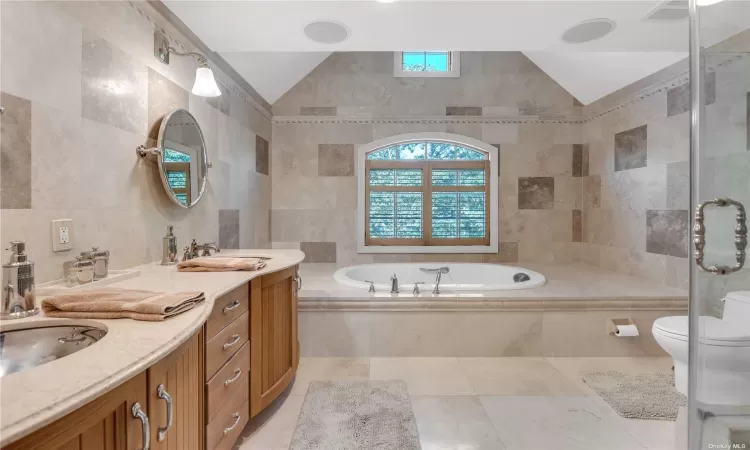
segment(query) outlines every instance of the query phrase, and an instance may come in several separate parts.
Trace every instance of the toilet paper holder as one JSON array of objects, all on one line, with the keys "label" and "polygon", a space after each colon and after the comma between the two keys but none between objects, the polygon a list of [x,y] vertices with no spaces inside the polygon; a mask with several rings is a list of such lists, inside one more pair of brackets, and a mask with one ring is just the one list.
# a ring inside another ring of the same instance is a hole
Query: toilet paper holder
[{"label": "toilet paper holder", "polygon": [[618,319],[607,319],[607,328],[608,334],[612,336],[616,336],[618,327],[627,326],[636,326],[635,322],[629,318],[622,318]]}]

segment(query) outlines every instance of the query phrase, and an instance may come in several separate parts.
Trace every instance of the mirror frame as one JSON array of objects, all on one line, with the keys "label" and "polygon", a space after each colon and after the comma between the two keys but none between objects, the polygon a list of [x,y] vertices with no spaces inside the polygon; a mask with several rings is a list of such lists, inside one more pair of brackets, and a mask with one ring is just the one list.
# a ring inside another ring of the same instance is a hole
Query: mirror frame
[{"label": "mirror frame", "polygon": [[[159,131],[157,142],[158,155],[157,155],[159,171],[162,184],[167,194],[172,201],[183,209],[189,209],[197,205],[204,195],[208,177],[208,170],[210,166],[208,162],[207,149],[204,136],[200,125],[195,117],[187,109],[174,109],[162,118]],[[203,155],[202,162],[205,168],[205,175],[202,180],[199,192],[195,200],[189,205],[185,205],[179,202],[167,181],[167,177],[166,170],[163,163],[164,139],[166,132],[166,125],[174,114],[181,112],[187,113],[195,122],[201,141],[203,149]]]}]

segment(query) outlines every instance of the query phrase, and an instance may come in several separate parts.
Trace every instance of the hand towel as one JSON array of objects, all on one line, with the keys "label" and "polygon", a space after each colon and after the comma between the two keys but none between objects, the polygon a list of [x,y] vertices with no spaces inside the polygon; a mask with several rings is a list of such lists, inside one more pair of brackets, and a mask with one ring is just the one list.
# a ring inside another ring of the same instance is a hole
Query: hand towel
[{"label": "hand towel", "polygon": [[252,271],[259,270],[265,267],[267,261],[257,258],[208,257],[202,257],[183,261],[178,264],[178,271],[183,272],[211,272],[234,271]]},{"label": "hand towel", "polygon": [[76,291],[68,293],[54,295],[46,298],[42,301],[42,308],[46,316],[53,317],[104,319],[130,318],[135,320],[152,321],[161,321],[190,309],[206,299],[203,292],[195,291],[189,292],[167,293],[139,290],[102,289],[100,290]]}]

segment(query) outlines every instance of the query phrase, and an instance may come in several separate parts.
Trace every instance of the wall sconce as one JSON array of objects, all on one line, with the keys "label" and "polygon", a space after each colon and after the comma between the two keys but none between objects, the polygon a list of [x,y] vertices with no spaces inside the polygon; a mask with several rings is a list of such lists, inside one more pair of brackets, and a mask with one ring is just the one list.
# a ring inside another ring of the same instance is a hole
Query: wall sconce
[{"label": "wall sconce", "polygon": [[169,46],[169,41],[165,35],[157,31],[154,36],[154,54],[157,59],[165,64],[169,64],[169,60],[170,54],[181,56],[189,56],[195,58],[198,62],[199,66],[196,71],[196,75],[195,82],[192,89],[193,94],[204,97],[217,97],[222,94],[217,84],[212,71],[208,66],[206,57],[200,53],[192,52],[183,53]]}]

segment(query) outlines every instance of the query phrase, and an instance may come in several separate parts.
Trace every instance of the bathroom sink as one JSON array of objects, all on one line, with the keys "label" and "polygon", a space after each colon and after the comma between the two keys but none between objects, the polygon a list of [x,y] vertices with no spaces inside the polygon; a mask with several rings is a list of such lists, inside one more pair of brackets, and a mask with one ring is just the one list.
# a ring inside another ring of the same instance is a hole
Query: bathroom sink
[{"label": "bathroom sink", "polygon": [[212,258],[256,258],[265,261],[270,260],[273,258],[267,255],[239,254],[227,254],[217,253],[210,256]]},{"label": "bathroom sink", "polygon": [[0,377],[19,372],[62,358],[93,345],[106,335],[106,330],[86,325],[66,325],[64,326],[50,326],[18,329],[0,332]]}]

